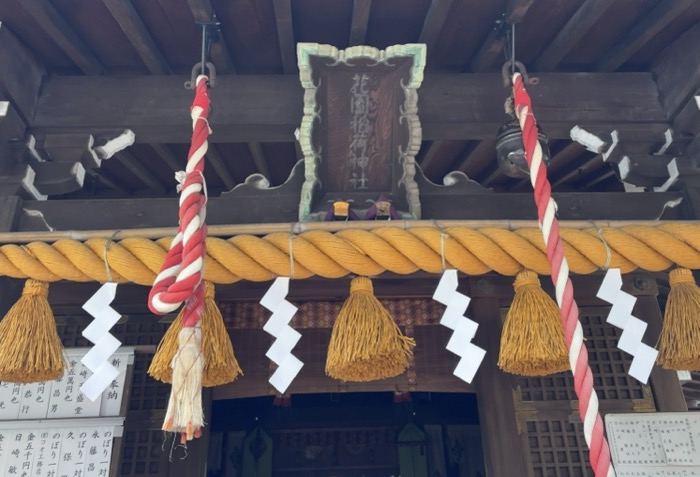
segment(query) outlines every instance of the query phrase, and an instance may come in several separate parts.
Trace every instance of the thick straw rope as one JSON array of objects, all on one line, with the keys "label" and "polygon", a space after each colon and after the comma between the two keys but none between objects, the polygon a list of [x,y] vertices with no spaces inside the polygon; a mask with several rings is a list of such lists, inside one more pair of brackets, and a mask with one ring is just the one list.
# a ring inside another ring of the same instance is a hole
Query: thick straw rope
[{"label": "thick straw rope", "polygon": [[[550,273],[542,234],[538,228],[513,229],[450,227],[439,230],[434,227],[415,227],[407,230],[380,226],[372,231],[348,229],[341,232],[309,231],[294,235],[294,278],[301,279],[317,275],[327,278],[337,278],[351,274],[371,276],[387,271],[399,274],[410,274],[420,270],[438,274],[444,269],[441,251],[443,243],[446,266],[470,275],[480,275],[490,271],[513,276],[524,267],[545,276]],[[600,229],[605,244],[594,226],[586,230],[560,228],[565,253],[571,272],[578,274],[590,274],[605,267],[607,259],[606,244],[610,253],[609,267],[628,273],[635,270],[660,271],[676,266],[700,270],[700,225],[668,221],[653,227],[636,225]],[[82,282],[107,280],[103,256],[106,239],[90,239],[84,242],[64,239],[52,244],[33,242],[23,246],[10,244],[0,246],[0,276],[35,279],[50,282],[61,280]],[[226,239],[209,237],[206,241],[207,254],[204,259],[204,278],[219,285],[241,281],[265,281],[290,274],[289,233],[274,233],[263,237],[240,235]],[[165,257],[172,238],[153,240],[140,238],[127,238],[111,243],[106,253],[113,281],[152,285]]]},{"label": "thick straw rope", "polygon": [[569,268],[564,252],[556,216],[556,204],[551,196],[551,187],[546,175],[546,167],[542,159],[542,151],[539,143],[536,122],[532,110],[530,97],[526,91],[520,74],[516,73],[513,77],[514,105],[522,132],[525,155],[530,171],[530,178],[534,189],[535,201],[553,282],[555,286],[556,297],[560,310],[560,317],[565,333],[565,339],[569,352],[569,359],[574,381],[574,388],[579,401],[579,414],[584,426],[584,436],[589,449],[589,458],[596,477],[615,477],[615,471],[611,463],[609,446],[604,435],[603,423],[598,410],[598,399],[593,386],[592,372],[588,364],[588,357],[583,338],[583,332],[579,319],[577,305],[573,295],[573,286],[569,276]]},{"label": "thick straw rope", "polygon": [[202,274],[205,252],[205,242],[207,231],[205,222],[206,210],[206,200],[204,188],[204,157],[207,151],[209,130],[207,119],[209,111],[209,100],[207,92],[207,76],[201,75],[196,79],[195,96],[191,109],[192,127],[193,131],[179,203],[179,222],[178,231],[174,239],[156,278],[149,296],[149,307],[154,314],[167,314],[177,309],[183,302],[188,301],[182,321],[183,327],[193,327],[199,320],[203,304]]}]

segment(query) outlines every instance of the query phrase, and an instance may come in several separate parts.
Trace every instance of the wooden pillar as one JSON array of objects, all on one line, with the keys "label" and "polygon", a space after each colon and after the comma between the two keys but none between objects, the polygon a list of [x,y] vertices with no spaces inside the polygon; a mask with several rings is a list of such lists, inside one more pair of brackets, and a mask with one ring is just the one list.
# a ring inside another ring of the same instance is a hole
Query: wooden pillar
[{"label": "wooden pillar", "polygon": [[473,298],[470,309],[471,317],[480,323],[474,343],[486,348],[487,354],[475,378],[479,416],[486,471],[487,477],[510,477],[523,474],[526,468],[522,440],[518,432],[513,395],[514,387],[512,377],[498,368],[497,361],[501,330],[501,317],[498,300],[494,298],[478,298]]}]

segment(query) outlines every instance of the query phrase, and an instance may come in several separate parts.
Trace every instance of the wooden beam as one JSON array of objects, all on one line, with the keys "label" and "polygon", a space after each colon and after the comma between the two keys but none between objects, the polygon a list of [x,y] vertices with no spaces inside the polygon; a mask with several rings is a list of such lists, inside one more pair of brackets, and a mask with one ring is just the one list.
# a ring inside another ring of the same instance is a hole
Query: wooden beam
[{"label": "wooden beam", "polygon": [[[14,230],[17,224],[22,206],[22,200],[19,196],[0,196],[0,232],[10,232]],[[0,297],[4,296],[4,289],[0,286]]]},{"label": "wooden beam", "polygon": [[691,98],[693,92],[697,90],[700,85],[700,24],[696,24],[665,50],[652,67],[662,96],[663,102],[670,118],[673,119]]},{"label": "wooden beam", "polygon": [[93,53],[78,35],[68,24],[64,18],[49,0],[23,0],[20,4],[35,20],[75,63],[86,75],[100,75],[103,71],[103,67],[100,62]]},{"label": "wooden beam", "polygon": [[45,70],[34,56],[15,36],[9,29],[5,23],[0,22],[0,66],[0,97],[9,101],[26,124],[34,116],[36,104]]},{"label": "wooden beam", "polygon": [[206,155],[206,159],[220,177],[226,189],[231,190],[237,183],[225,163],[223,159],[212,143],[210,144]]},{"label": "wooden beam", "polygon": [[[476,72],[481,72],[489,70],[497,59],[503,58],[501,41],[498,37],[498,26],[495,26],[489,33],[472,62],[471,69]],[[534,2],[534,0],[509,0],[506,9],[506,13],[503,20],[507,23],[515,24],[522,21],[530,7]]]},{"label": "wooden beam", "polygon": [[0,147],[4,146],[7,141],[14,141],[21,140],[23,137],[25,132],[26,126],[15,107],[8,101],[0,101]]},{"label": "wooden beam", "polygon": [[684,12],[692,5],[696,3],[696,0],[676,0],[671,2],[667,1],[659,2],[656,7],[651,10],[638,22],[634,26],[624,39],[614,46],[596,67],[596,71],[615,71],[649,41],[653,38],[669,24]]},{"label": "wooden beam", "polygon": [[680,134],[685,133],[698,134],[700,131],[694,130],[699,127],[700,122],[697,118],[698,106],[695,95],[700,94],[700,24],[696,24],[666,49],[652,67],[652,71],[655,75],[663,104],[666,110],[668,118],[672,121],[675,133]]},{"label": "wooden beam", "polygon": [[[210,45],[209,55],[217,70],[217,73],[224,74],[235,74],[235,69],[229,49],[221,32],[219,32],[218,37]],[[217,16],[213,6],[210,0],[187,0],[187,1],[196,23],[211,23]]]},{"label": "wooden beam", "polygon": [[170,73],[170,69],[155,43],[144,23],[130,0],[103,0],[103,2],[119,25],[131,44],[135,49],[143,62],[152,74],[157,74],[161,75]]},{"label": "wooden beam", "polygon": [[296,56],[296,50],[293,27],[293,20],[292,15],[291,0],[273,0],[274,13],[277,29],[277,33],[282,63],[284,74],[292,74],[297,71]]},{"label": "wooden beam", "polygon": [[432,0],[430,7],[422,27],[418,42],[425,44],[429,55],[436,43],[453,4],[453,0]]},{"label": "wooden beam", "polygon": [[614,3],[608,0],[586,0],[583,4],[571,18],[535,62],[535,68],[539,71],[550,71],[554,69],[578,43],[590,29]]},{"label": "wooden beam", "polygon": [[158,178],[143,165],[139,159],[132,155],[129,151],[124,150],[115,154],[115,158],[121,162],[142,182],[149,188],[159,193],[163,194],[166,192],[166,188]]},{"label": "wooden beam", "polygon": [[270,180],[271,178],[264,152],[259,142],[249,142],[248,145],[250,152],[257,170],[261,174]]},{"label": "wooden beam", "polygon": [[[177,216],[178,199],[173,197],[142,199],[135,198],[113,199],[97,199],[25,202],[26,208],[41,211],[56,230],[105,229],[125,229],[145,227],[172,227]],[[644,194],[618,193],[556,193],[552,194],[558,205],[558,217],[562,220],[656,220],[666,204],[683,196],[678,192],[664,192]],[[499,220],[531,220],[537,217],[531,192],[514,194],[484,193],[451,195],[447,192],[441,196],[422,195],[421,200],[424,219],[467,220],[490,219]],[[256,191],[257,196],[240,194],[233,198],[227,196],[209,197],[207,219],[209,225],[257,223],[264,214],[272,222],[295,222],[298,218],[298,193],[280,198],[279,192]],[[17,230],[22,231],[40,231],[29,220]],[[246,202],[246,209],[239,206]]]},{"label": "wooden beam", "polygon": [[349,39],[349,46],[355,46],[364,44],[366,41],[366,36],[371,8],[372,0],[353,0],[353,5],[352,18]]},{"label": "wooden beam", "polygon": [[49,196],[54,195],[62,195],[79,190],[83,187],[86,171],[80,161],[73,162],[45,162],[32,165],[36,173],[34,184],[37,189],[41,194]]},{"label": "wooden beam", "polygon": [[[34,133],[111,131],[130,128],[139,143],[186,143],[191,135],[191,121],[186,109],[192,94],[181,86],[187,78],[179,76],[97,77],[67,77],[55,76],[45,81],[31,128]],[[569,138],[571,128],[576,125],[593,130],[618,130],[627,141],[646,140],[651,136],[662,137],[669,125],[653,78],[650,73],[542,73],[539,85],[527,88],[536,100],[535,111],[538,122],[551,139]],[[213,108],[210,121],[213,131],[210,142],[277,142],[294,140],[294,130],[299,127],[303,112],[303,90],[297,78],[291,75],[226,75],[217,79],[217,86],[210,91]],[[506,118],[503,112],[504,91],[500,74],[427,74],[419,91],[419,110],[424,140],[450,139],[455,140],[492,139]],[[155,105],[145,109],[144,104]],[[67,109],[66,104],[75,105]]]}]

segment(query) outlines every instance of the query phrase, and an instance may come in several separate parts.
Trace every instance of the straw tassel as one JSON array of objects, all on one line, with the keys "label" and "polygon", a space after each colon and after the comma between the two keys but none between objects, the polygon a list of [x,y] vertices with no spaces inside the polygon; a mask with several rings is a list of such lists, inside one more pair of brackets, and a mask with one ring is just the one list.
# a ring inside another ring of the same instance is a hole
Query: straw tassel
[{"label": "straw tassel", "polygon": [[[206,387],[212,387],[232,382],[243,373],[235,356],[231,341],[220,311],[214,299],[215,295],[215,286],[210,282],[204,280],[204,306],[201,318],[202,350],[204,365],[202,380],[202,385]],[[178,348],[178,335],[182,326],[182,309],[164,335],[152,360],[147,373],[157,380],[167,383],[172,382],[172,371],[171,364]]]},{"label": "straw tassel", "polygon": [[23,383],[53,380],[62,376],[64,371],[63,346],[57,333],[54,316],[48,302],[48,283],[29,279],[25,283],[22,294],[18,300],[10,309],[0,324],[0,381]]},{"label": "straw tassel", "polygon": [[557,304],[553,300],[541,287],[537,274],[529,270],[519,272],[514,283],[515,295],[504,322],[501,336],[498,366],[505,371],[514,374],[530,376],[541,376],[569,370],[569,361]]},{"label": "straw tassel", "polygon": [[178,334],[178,350],[172,362],[172,389],[163,427],[163,431],[180,433],[182,443],[197,437],[201,436],[201,429],[204,424],[202,402],[202,375],[204,367],[204,361],[201,351],[202,334],[198,325],[193,327],[183,327]]},{"label": "straw tassel", "polygon": [[364,382],[396,376],[406,371],[415,341],[411,338],[404,336],[388,312],[374,295],[371,280],[366,277],[356,277],[351,281],[350,294],[340,311],[334,325],[329,344],[326,365],[326,374],[334,378],[345,381]]},{"label": "straw tassel", "polygon": [[658,344],[659,352],[657,362],[666,368],[678,370],[700,370],[700,289],[695,283],[691,270],[683,268],[677,268],[669,273],[670,291],[668,295],[664,315],[663,325]]}]

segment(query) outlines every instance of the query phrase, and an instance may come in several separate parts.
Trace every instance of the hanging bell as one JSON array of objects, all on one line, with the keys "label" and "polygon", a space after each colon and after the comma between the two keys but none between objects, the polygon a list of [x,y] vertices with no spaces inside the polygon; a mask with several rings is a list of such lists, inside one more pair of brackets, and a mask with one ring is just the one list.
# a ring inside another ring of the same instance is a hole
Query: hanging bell
[{"label": "hanging bell", "polygon": [[[524,147],[522,139],[522,131],[516,118],[501,126],[497,134],[496,151],[499,169],[506,175],[513,178],[525,178],[529,176],[529,168],[525,156]],[[543,161],[548,166],[550,159],[550,152],[547,143],[547,137],[538,126],[538,141],[542,149]]]}]

